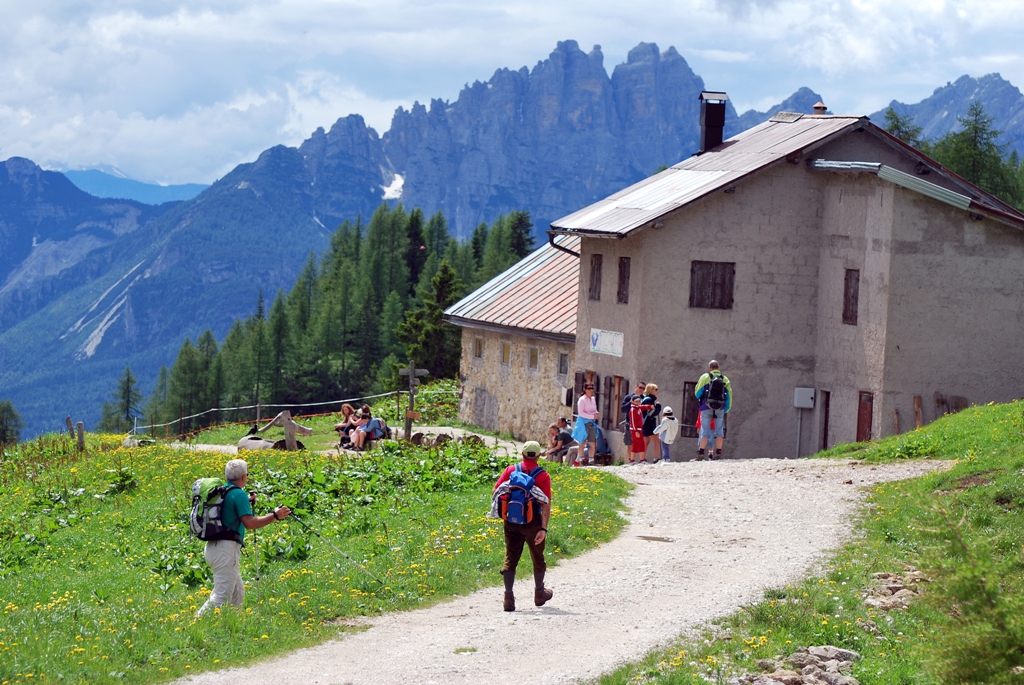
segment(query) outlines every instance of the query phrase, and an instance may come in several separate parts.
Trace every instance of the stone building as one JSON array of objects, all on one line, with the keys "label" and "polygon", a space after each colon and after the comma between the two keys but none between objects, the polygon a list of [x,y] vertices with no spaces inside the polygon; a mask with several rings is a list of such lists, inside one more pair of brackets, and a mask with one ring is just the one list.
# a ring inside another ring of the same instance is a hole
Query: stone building
[{"label": "stone building", "polygon": [[459,420],[488,429],[511,433],[519,439],[535,439],[545,444],[548,426],[560,416],[570,417],[572,394],[579,272],[579,261],[573,252],[579,249],[579,238],[567,237],[545,245],[446,310],[445,319],[463,328],[462,358],[460,364],[461,394],[459,406]]},{"label": "stone building", "polygon": [[[601,381],[602,422],[607,430],[617,426],[619,400],[633,378],[660,384],[660,399],[682,418],[685,436],[695,436],[693,387],[712,357],[720,361],[735,390],[735,405],[727,420],[726,457],[792,457],[843,442],[876,438],[907,430],[967,404],[1011,400],[1024,392],[1024,215],[896,139],[864,117],[784,113],[723,143],[717,106],[724,108],[724,94],[705,94],[701,153],[552,224],[551,239],[579,238],[580,265],[575,370]],[[690,458],[696,441],[681,438],[674,447],[673,459]]]}]

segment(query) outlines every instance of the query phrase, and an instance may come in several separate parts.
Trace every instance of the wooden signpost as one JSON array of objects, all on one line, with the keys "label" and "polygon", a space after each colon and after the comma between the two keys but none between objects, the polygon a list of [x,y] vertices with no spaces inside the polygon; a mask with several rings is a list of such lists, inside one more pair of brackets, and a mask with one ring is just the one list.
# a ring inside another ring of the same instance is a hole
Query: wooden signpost
[{"label": "wooden signpost", "polygon": [[415,368],[414,362],[410,360],[410,364],[408,368],[399,369],[400,375],[409,377],[409,404],[405,416],[404,434],[407,441],[412,434],[412,421],[421,417],[420,413],[415,411],[414,401],[415,393],[415,389],[420,383],[417,377],[429,375],[429,371],[426,369]]}]

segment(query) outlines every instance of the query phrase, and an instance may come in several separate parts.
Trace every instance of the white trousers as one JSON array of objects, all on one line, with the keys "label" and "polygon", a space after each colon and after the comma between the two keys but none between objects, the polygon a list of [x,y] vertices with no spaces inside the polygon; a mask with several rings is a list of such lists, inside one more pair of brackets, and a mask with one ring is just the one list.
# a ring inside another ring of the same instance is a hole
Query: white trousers
[{"label": "white trousers", "polygon": [[204,557],[213,572],[214,587],[210,596],[197,613],[197,617],[202,615],[211,608],[222,606],[226,601],[241,608],[244,598],[244,585],[240,573],[240,555],[241,545],[235,541],[227,540],[207,541],[204,553]]}]

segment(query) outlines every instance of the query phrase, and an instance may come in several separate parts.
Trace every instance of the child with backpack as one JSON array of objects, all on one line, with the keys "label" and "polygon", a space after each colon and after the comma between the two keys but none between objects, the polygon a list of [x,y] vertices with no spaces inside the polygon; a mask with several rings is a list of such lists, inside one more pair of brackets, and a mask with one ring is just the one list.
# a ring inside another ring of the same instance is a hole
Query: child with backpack
[{"label": "child with backpack", "polygon": [[503,611],[515,611],[515,599],[513,589],[517,567],[522,554],[524,543],[528,548],[532,559],[535,585],[534,602],[537,607],[542,606],[553,597],[553,592],[544,585],[546,566],[544,551],[551,509],[551,476],[537,464],[542,449],[537,441],[529,441],[524,444],[521,463],[512,465],[506,468],[494,486],[492,516],[499,515],[504,520],[505,556],[501,571],[504,581]]},{"label": "child with backpack", "polygon": [[721,373],[719,362],[711,359],[708,372],[701,376],[695,388],[695,395],[699,401],[700,425],[698,450],[696,460],[701,461],[705,456],[705,450],[711,437],[715,438],[715,452],[708,452],[708,456],[713,459],[720,459],[722,455],[725,415],[731,410],[733,397],[729,379]]},{"label": "child with backpack", "polygon": [[647,447],[643,431],[647,412],[654,408],[652,404],[641,404],[641,396],[634,394],[630,401],[630,406],[627,418],[627,425],[631,439],[628,465],[632,465],[637,461],[646,462],[646,453]]}]

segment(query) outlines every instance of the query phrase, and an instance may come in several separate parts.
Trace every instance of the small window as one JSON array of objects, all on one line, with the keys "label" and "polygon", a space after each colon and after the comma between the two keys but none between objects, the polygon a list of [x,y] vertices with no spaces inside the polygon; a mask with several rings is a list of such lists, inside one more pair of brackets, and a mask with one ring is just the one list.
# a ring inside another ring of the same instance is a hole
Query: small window
[{"label": "small window", "polygon": [[630,257],[621,257],[619,261],[618,279],[617,302],[620,304],[628,304],[629,296],[630,264]]},{"label": "small window", "polygon": [[558,374],[563,376],[568,374],[569,368],[569,353],[559,353],[558,358]]},{"label": "small window", "polygon": [[501,348],[501,363],[506,365],[510,364],[511,358],[511,344],[508,342],[503,342]]},{"label": "small window", "polygon": [[483,339],[478,337],[479,338],[474,338],[473,349],[473,357],[479,359],[483,357],[484,341]]},{"label": "small window", "polygon": [[603,257],[601,254],[593,254],[591,257],[589,289],[589,300],[599,301],[601,297],[601,285]]},{"label": "small window", "polygon": [[530,347],[528,354],[528,368],[534,370],[538,369],[539,363],[539,348],[535,347]]},{"label": "small window", "polygon": [[735,275],[735,263],[699,261],[692,261],[691,266],[691,273],[689,307],[696,308],[733,309],[733,294]]},{"label": "small window", "polygon": [[843,302],[842,323],[850,325],[857,325],[858,313],[859,291],[859,270],[851,269],[846,269],[845,274],[844,295]]}]

